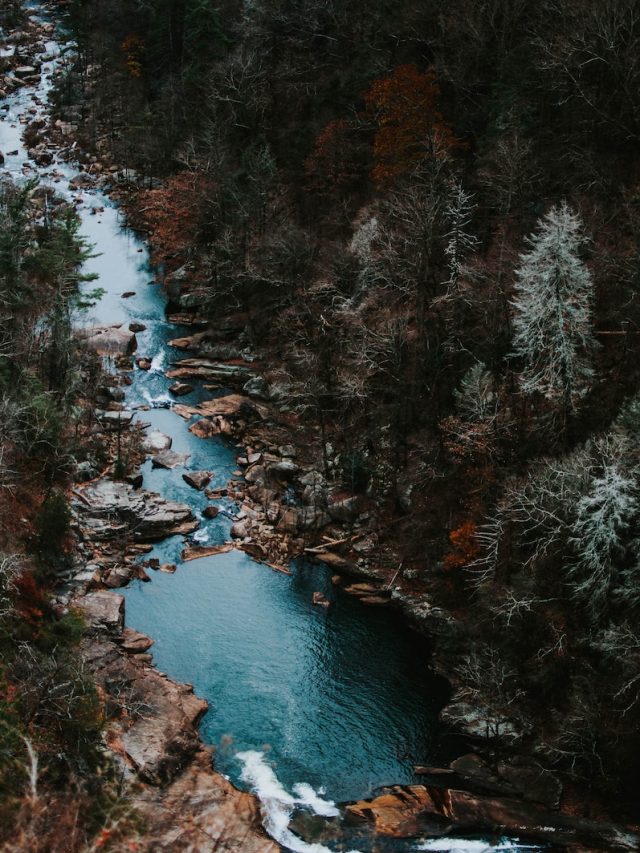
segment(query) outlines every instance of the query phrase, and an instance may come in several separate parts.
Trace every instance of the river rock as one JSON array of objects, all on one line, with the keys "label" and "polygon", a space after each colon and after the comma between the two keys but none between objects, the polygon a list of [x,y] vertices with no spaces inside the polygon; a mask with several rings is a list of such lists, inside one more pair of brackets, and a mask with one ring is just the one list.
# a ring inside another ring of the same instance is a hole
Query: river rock
[{"label": "river rock", "polygon": [[267,482],[267,472],[263,465],[254,465],[245,472],[245,480],[249,483],[264,486]]},{"label": "river rock", "polygon": [[97,683],[107,697],[113,714],[122,720],[118,738],[120,755],[144,782],[159,785],[170,783],[200,748],[195,726],[207,707],[207,703],[195,696],[189,686],[174,683],[153,669],[138,662],[135,656],[106,641],[85,643],[81,648],[86,663],[93,672]]},{"label": "river rock", "polygon": [[361,512],[362,501],[360,496],[341,493],[337,493],[329,497],[327,505],[327,511],[333,520],[342,523],[349,523],[355,520]]},{"label": "river rock", "polygon": [[146,325],[140,322],[131,322],[128,327],[131,332],[135,333],[142,332],[146,330]]},{"label": "river rock", "polygon": [[298,473],[300,469],[298,465],[292,461],[286,460],[282,460],[269,465],[268,468],[269,473],[281,479],[288,480],[293,478]]},{"label": "river rock", "polygon": [[190,471],[182,474],[183,480],[189,485],[196,489],[201,491],[208,485],[211,480],[211,472],[207,471]]},{"label": "river rock", "polygon": [[133,420],[134,413],[128,410],[112,411],[96,410],[95,415],[101,426],[110,431],[116,431],[130,426]]},{"label": "river rock", "polygon": [[217,517],[220,511],[219,507],[215,505],[211,504],[203,509],[202,513],[203,517],[209,519],[213,519]]},{"label": "river rock", "polygon": [[157,468],[162,468],[171,469],[185,465],[190,454],[186,453],[180,453],[169,450],[165,450],[156,454],[152,460],[152,467]]},{"label": "river rock", "polygon": [[103,538],[121,537],[129,529],[139,541],[154,541],[170,535],[192,532],[198,526],[188,505],[172,501],[165,500],[157,494],[143,490],[135,490],[125,483],[104,479],[78,490],[81,500],[72,502],[74,507],[79,513],[80,522],[90,530],[91,538],[101,533]]},{"label": "river rock", "polygon": [[172,445],[172,438],[158,430],[152,430],[146,434],[145,438],[142,444],[142,449],[148,453],[157,453],[170,449]]},{"label": "river rock", "polygon": [[100,355],[107,355],[111,356],[120,355],[129,355],[136,349],[137,343],[135,334],[121,327],[94,327],[89,329],[79,332],[79,336],[83,337],[88,347],[92,349]]},{"label": "river rock", "polygon": [[[238,791],[227,779],[212,770],[212,757],[209,751],[201,747],[184,770],[167,786],[160,789],[145,787],[133,795],[132,805],[145,822],[145,842],[154,853],[202,853],[206,850],[217,850],[221,853],[277,853],[281,848],[263,831],[258,801],[251,794]],[[209,845],[208,839],[215,839]]]},{"label": "river rock", "polygon": [[306,530],[317,530],[321,529],[331,522],[331,518],[326,511],[319,507],[313,506],[305,506],[298,509],[298,524],[301,529]]},{"label": "river rock", "polygon": [[119,641],[122,649],[130,653],[139,653],[146,652],[152,646],[154,641],[148,636],[127,626],[123,631]]},{"label": "river rock", "polygon": [[322,592],[318,591],[314,591],[312,597],[312,604],[328,608],[331,603]]},{"label": "river rock", "polygon": [[560,845],[574,845],[578,848],[629,851],[640,849],[640,835],[621,826],[572,817],[546,811],[537,806],[520,800],[479,795],[468,791],[430,786],[412,785],[385,788],[379,796],[347,805],[345,811],[348,821],[359,823],[370,823],[378,834],[388,836],[406,838],[429,835],[437,837],[453,832],[457,834],[494,832],[498,826],[501,833],[512,835],[521,835]]},{"label": "river rock", "polygon": [[37,74],[38,70],[35,66],[27,65],[22,65],[14,68],[14,73],[17,78],[22,79],[32,77]]},{"label": "river rock", "polygon": [[198,404],[196,411],[207,417],[223,416],[224,417],[237,417],[241,416],[250,419],[258,417],[263,418],[268,417],[269,411],[267,407],[263,405],[251,400],[247,397],[239,394],[230,394]]},{"label": "river rock", "polygon": [[98,630],[102,629],[107,631],[120,632],[124,624],[124,596],[103,590],[86,594],[75,603],[84,614],[90,627]]},{"label": "river rock", "polygon": [[183,382],[175,382],[169,387],[169,391],[175,396],[183,396],[192,392],[194,387],[191,384]]},{"label": "river rock", "polygon": [[152,360],[146,357],[141,357],[136,360],[136,364],[140,370],[149,371],[152,365]]}]

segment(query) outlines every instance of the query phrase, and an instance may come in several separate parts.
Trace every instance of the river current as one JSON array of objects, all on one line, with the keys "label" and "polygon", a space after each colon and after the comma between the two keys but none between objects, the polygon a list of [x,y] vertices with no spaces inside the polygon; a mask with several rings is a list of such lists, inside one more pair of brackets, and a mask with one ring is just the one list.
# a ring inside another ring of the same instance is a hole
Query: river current
[{"label": "river current", "polygon": [[[391,612],[365,606],[333,586],[325,567],[299,561],[288,575],[275,572],[238,550],[182,564],[183,537],[173,537],[157,545],[149,556],[177,564],[176,574],[153,573],[152,583],[135,582],[125,591],[127,624],[150,635],[155,641],[152,651],[156,665],[176,681],[189,681],[210,706],[201,726],[202,739],[216,747],[215,766],[240,787],[254,790],[262,800],[266,829],[289,850],[322,853],[329,848],[301,841],[287,829],[288,818],[297,803],[325,816],[338,813],[332,802],[366,796],[383,784],[419,782],[412,765],[438,761],[437,711],[442,699],[442,684],[429,674],[427,645]],[[0,104],[0,149],[5,155],[4,172],[19,180],[36,176],[76,203],[84,235],[96,254],[85,267],[99,279],[86,287],[100,286],[105,294],[82,322],[87,325],[143,323],[147,330],[138,334],[138,354],[152,358],[151,371],[134,370],[125,405],[138,411],[136,417],[173,438],[173,450],[189,453],[185,468],[213,471],[212,487],[222,487],[235,476],[237,447],[221,438],[200,440],[187,431],[188,423],[173,411],[165,371],[180,355],[167,341],[188,331],[166,321],[164,292],[155,280],[145,240],[125,227],[117,207],[100,191],[70,191],[69,182],[81,169],[56,159],[50,167],[40,168],[31,163],[21,140],[21,118],[44,112],[59,46],[53,41],[46,46],[51,59],[43,65],[42,83],[36,88],[25,87]],[[200,514],[208,500],[182,480],[183,467],[172,471],[153,469],[149,460],[143,465],[144,488],[189,504],[201,523],[191,542],[215,544],[229,540],[230,519],[237,507],[225,498],[219,502],[221,513],[212,521]],[[487,841],[449,841],[411,843],[393,849],[471,851],[494,849]],[[329,609],[313,605],[314,591],[323,591],[332,602]],[[206,392],[195,382],[195,391],[179,402],[194,403]],[[513,843],[505,840],[498,849],[515,849]]]}]

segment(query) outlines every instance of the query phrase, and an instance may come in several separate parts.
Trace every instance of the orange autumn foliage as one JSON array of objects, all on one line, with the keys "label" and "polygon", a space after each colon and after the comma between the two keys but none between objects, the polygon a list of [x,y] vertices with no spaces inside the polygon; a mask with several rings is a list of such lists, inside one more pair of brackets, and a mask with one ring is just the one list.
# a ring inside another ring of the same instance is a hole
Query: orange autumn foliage
[{"label": "orange autumn foliage", "polygon": [[33,574],[25,572],[17,577],[14,582],[15,586],[15,607],[17,612],[22,616],[24,620],[32,625],[39,623],[43,616],[47,607],[47,602],[43,591],[34,578]]},{"label": "orange autumn foliage", "polygon": [[121,44],[121,49],[125,58],[125,67],[130,75],[137,78],[141,77],[143,68],[142,61],[142,56],[144,49],[144,42],[142,38],[134,34],[129,34]]},{"label": "orange autumn foliage", "polygon": [[454,136],[451,128],[444,120],[437,106],[440,89],[433,72],[420,72],[415,63],[398,66],[389,77],[376,80],[363,98],[377,125],[374,141],[374,164],[372,176],[379,183],[384,183],[410,170],[425,156],[442,158],[452,149],[461,145]]},{"label": "orange autumn foliage", "polygon": [[456,529],[450,532],[449,539],[453,549],[444,557],[443,564],[445,570],[449,571],[466,566],[476,558],[479,552],[479,546],[476,539],[477,527],[473,521],[466,521]]},{"label": "orange autumn foliage", "polygon": [[199,173],[185,170],[170,176],[162,187],[141,192],[137,200],[138,210],[136,218],[140,217],[144,225],[148,229],[154,263],[166,262],[168,267],[181,265],[180,257],[196,243],[203,212],[211,186],[209,179]]},{"label": "orange autumn foliage", "polygon": [[316,138],[313,152],[305,160],[305,173],[319,188],[325,191],[347,187],[360,179],[366,168],[366,157],[363,144],[359,138],[358,129],[347,119],[336,119],[326,125]]}]

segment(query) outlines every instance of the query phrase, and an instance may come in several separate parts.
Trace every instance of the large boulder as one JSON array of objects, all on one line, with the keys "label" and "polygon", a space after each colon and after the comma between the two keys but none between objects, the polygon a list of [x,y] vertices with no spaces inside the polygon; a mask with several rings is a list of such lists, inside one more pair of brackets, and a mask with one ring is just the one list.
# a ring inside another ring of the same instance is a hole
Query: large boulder
[{"label": "large boulder", "polygon": [[182,477],[185,482],[194,488],[201,491],[208,485],[211,480],[211,472],[207,471],[191,471],[183,473]]},{"label": "large boulder", "polygon": [[[154,541],[172,535],[190,533],[198,527],[198,523],[193,517],[190,507],[186,504],[166,500],[157,494],[140,489],[136,490],[130,484],[103,479],[76,492],[82,499],[73,503],[80,515],[80,523],[90,530],[90,538],[94,536],[97,527],[102,538],[113,538],[120,537],[130,531],[139,541]],[[109,537],[109,529],[113,533]]]},{"label": "large boulder", "polygon": [[77,605],[84,615],[89,626],[94,629],[120,633],[124,624],[124,596],[115,593],[101,590],[87,594],[77,601]]},{"label": "large boulder", "polygon": [[337,522],[344,523],[349,523],[355,521],[361,511],[362,503],[361,496],[341,493],[338,493],[330,496],[327,505],[327,510],[332,519]]},{"label": "large boulder", "polygon": [[155,455],[152,461],[152,466],[155,468],[162,468],[171,469],[184,466],[190,454],[186,453],[181,453],[170,450],[163,450]]},{"label": "large boulder", "polygon": [[152,430],[146,435],[141,448],[148,453],[157,453],[170,449],[172,445],[172,438],[158,430]]},{"label": "large boulder", "polygon": [[110,356],[123,355],[130,355],[137,348],[137,340],[134,333],[123,327],[94,327],[82,331],[78,334],[84,339],[88,347],[92,349],[100,355]]}]

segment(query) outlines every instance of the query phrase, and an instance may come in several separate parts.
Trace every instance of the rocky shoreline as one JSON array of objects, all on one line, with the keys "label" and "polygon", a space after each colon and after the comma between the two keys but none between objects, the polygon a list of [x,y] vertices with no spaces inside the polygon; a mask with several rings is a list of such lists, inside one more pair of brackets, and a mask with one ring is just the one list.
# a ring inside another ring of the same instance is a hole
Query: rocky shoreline
[{"label": "rocky shoreline", "polygon": [[[130,786],[130,800],[147,822],[151,850],[209,850],[276,851],[279,847],[262,831],[257,799],[236,789],[211,767],[211,752],[200,741],[197,725],[207,706],[188,685],[178,685],[152,667],[151,639],[124,627],[124,599],[112,590],[146,574],[138,561],[153,540],[194,531],[196,524],[188,506],[163,499],[141,488],[138,474],[130,470],[128,483],[99,477],[77,486],[72,501],[83,566],[57,596],[60,607],[80,607],[89,624],[82,651],[113,722],[108,728],[107,743]],[[450,678],[449,660],[437,643],[463,641],[466,628],[448,612],[434,606],[427,592],[416,592],[410,569],[377,560],[379,527],[370,498],[343,490],[332,475],[338,464],[331,449],[324,449],[322,466],[309,448],[318,446],[318,435],[287,425],[281,387],[267,378],[269,371],[243,339],[242,320],[201,328],[195,334],[171,341],[173,348],[190,354],[172,365],[166,376],[176,381],[171,392],[178,398],[191,377],[235,392],[192,406],[172,406],[184,418],[199,417],[189,430],[204,440],[222,434],[242,443],[238,464],[244,478],[223,490],[205,492],[212,501],[228,496],[241,504],[231,529],[234,545],[274,569],[287,572],[290,559],[304,556],[324,562],[334,574],[334,581],[367,605],[398,609],[413,628],[435,640],[434,668]],[[610,825],[557,815],[562,793],[557,778],[513,746],[523,738],[508,719],[489,719],[483,711],[459,702],[444,709],[443,720],[476,742],[476,750],[448,768],[424,768],[429,785],[390,789],[372,800],[346,806],[346,814],[382,835],[405,836],[505,830],[577,849],[638,849],[640,837]],[[30,23],[28,30],[6,41],[22,48],[4,61],[0,95],[39,82],[39,51],[54,25]],[[71,157],[76,126],[60,120],[48,123],[40,115],[25,125],[31,160],[44,167],[53,150]],[[136,175],[91,154],[72,188],[115,187],[135,194]],[[183,268],[166,282],[175,321],[193,320],[199,298]],[[96,418],[105,435],[128,430],[134,436],[133,415],[119,403],[117,387],[111,390]],[[88,335],[90,347],[129,359],[135,347],[135,331],[103,328]],[[164,436],[150,433],[141,452],[153,455],[159,465],[172,466]],[[191,485],[206,490],[206,475]],[[507,762],[499,746],[509,743]]]}]

